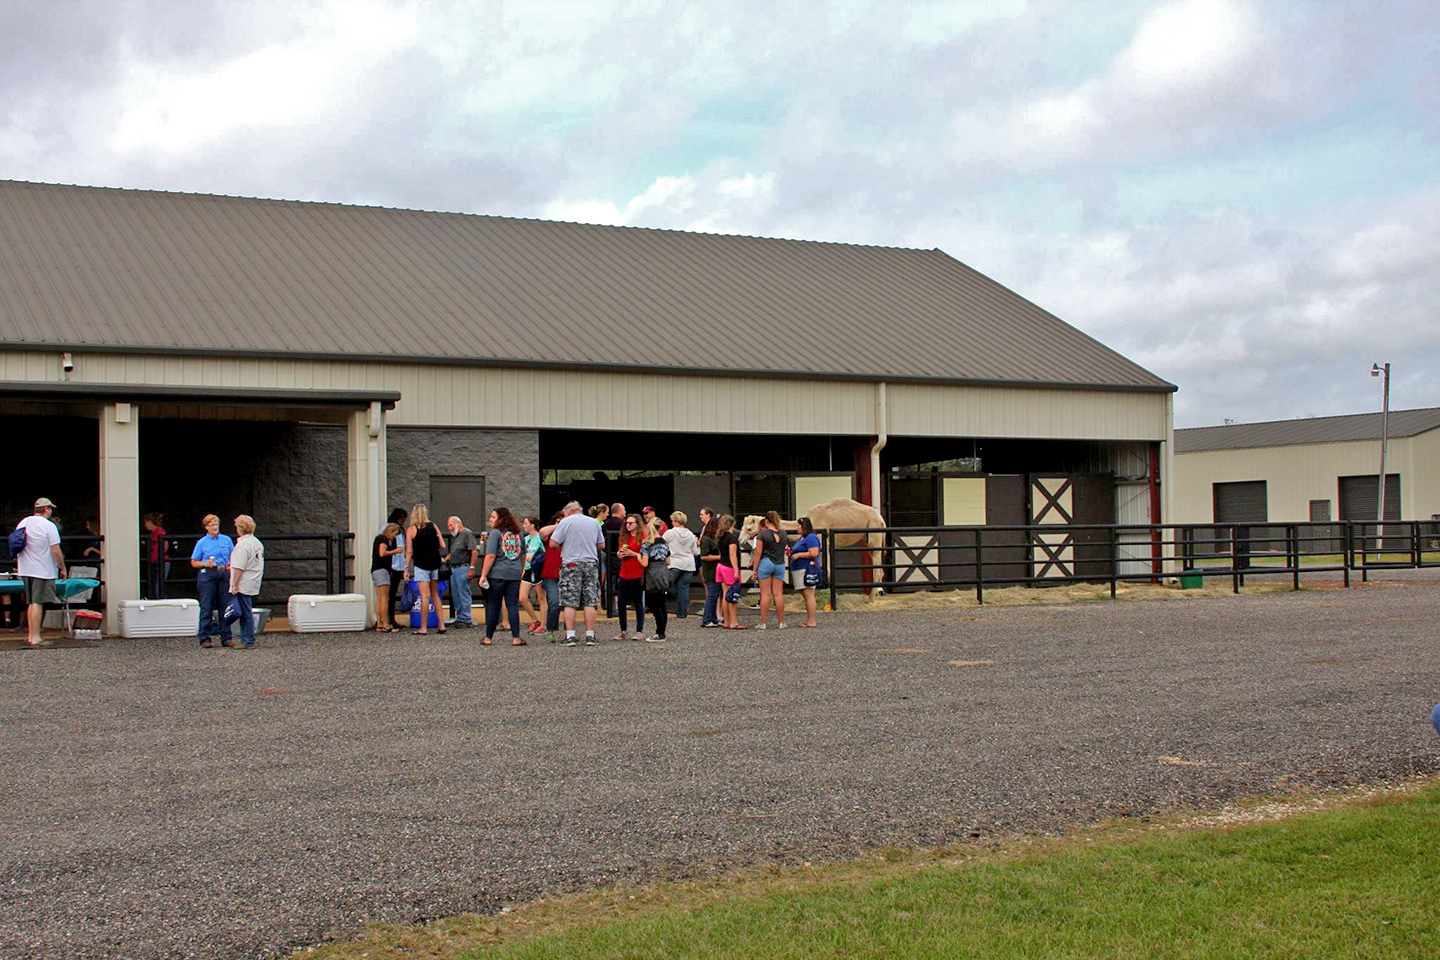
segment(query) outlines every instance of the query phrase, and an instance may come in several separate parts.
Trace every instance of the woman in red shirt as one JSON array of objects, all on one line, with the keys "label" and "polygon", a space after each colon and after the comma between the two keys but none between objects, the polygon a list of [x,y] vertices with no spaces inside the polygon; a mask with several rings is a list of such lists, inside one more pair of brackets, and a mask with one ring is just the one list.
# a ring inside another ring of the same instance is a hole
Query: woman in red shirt
[{"label": "woman in red shirt", "polygon": [[617,555],[620,559],[618,592],[619,612],[621,632],[616,639],[621,640],[631,639],[629,632],[627,607],[633,606],[636,613],[636,633],[633,639],[640,640],[644,635],[644,598],[643,584],[644,568],[639,561],[642,539],[639,515],[626,515],[620,534]]}]

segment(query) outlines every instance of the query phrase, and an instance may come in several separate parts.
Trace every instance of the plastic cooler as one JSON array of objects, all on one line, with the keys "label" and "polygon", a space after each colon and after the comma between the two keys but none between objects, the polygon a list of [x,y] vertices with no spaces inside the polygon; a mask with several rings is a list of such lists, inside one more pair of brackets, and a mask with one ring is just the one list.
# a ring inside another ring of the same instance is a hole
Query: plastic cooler
[{"label": "plastic cooler", "polygon": [[119,621],[120,635],[125,638],[194,637],[197,633],[199,613],[198,600],[185,598],[181,599],[147,600],[121,600],[119,606]]},{"label": "plastic cooler", "polygon": [[336,632],[364,630],[367,622],[367,607],[365,597],[361,594],[341,594],[337,595],[294,595],[289,598],[287,613],[290,630],[297,632]]}]

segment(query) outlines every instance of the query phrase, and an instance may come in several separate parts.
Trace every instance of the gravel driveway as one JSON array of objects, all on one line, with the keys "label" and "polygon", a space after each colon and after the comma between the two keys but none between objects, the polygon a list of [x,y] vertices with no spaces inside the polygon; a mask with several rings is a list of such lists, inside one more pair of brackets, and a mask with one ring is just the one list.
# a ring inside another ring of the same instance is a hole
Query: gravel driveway
[{"label": "gravel driveway", "polygon": [[351,931],[363,920],[435,917],[605,883],[694,874],[767,860],[843,857],[877,845],[936,845],[1019,830],[1053,831],[1098,818],[1220,803],[1242,795],[1436,773],[1440,748],[1427,716],[1440,691],[1435,623],[1440,584],[1383,582],[1363,588],[1216,599],[829,616],[820,630],[723,632],[676,624],[666,645],[609,642],[595,648],[480,646],[476,631],[439,637],[266,636],[258,651],[198,650],[183,641],[108,641],[88,647],[0,653],[0,781],[6,803],[0,842],[0,957],[261,957]]}]

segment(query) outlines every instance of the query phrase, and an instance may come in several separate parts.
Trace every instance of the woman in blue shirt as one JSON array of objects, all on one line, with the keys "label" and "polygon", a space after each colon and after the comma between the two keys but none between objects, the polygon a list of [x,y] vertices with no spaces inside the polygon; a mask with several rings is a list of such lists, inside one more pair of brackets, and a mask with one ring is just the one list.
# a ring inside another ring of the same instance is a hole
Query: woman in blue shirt
[{"label": "woman in blue shirt", "polygon": [[802,592],[806,609],[807,619],[800,626],[812,628],[818,626],[816,619],[817,606],[816,599],[816,590],[818,585],[819,559],[821,548],[820,538],[815,534],[811,520],[807,517],[801,517],[798,522],[802,535],[791,548],[791,571],[802,573],[796,585]]},{"label": "woman in blue shirt", "polygon": [[197,570],[197,597],[200,605],[198,637],[200,647],[213,647],[211,636],[224,640],[218,618],[225,604],[228,590],[228,569],[234,543],[231,537],[219,533],[220,521],[216,515],[210,513],[202,519],[207,534],[198,540],[192,552],[191,566]]}]

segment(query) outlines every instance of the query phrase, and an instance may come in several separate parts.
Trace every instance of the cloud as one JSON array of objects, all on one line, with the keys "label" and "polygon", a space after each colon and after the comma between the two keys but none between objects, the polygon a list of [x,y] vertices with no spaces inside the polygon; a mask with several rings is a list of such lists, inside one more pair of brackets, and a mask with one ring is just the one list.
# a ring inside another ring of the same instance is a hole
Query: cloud
[{"label": "cloud", "polygon": [[1182,424],[1366,409],[1371,385],[1350,376],[1388,351],[1396,363],[1396,405],[1440,404],[1440,385],[1419,372],[1440,360],[1436,329],[1440,181],[1430,159],[1440,148],[1439,6],[1423,0],[1379,0],[1369,5],[1241,0],[963,2],[676,5],[661,1],[509,4],[487,0],[211,3],[13,0],[0,6],[0,177],[350,202],[810,239],[942,248],[1177,382]]}]

